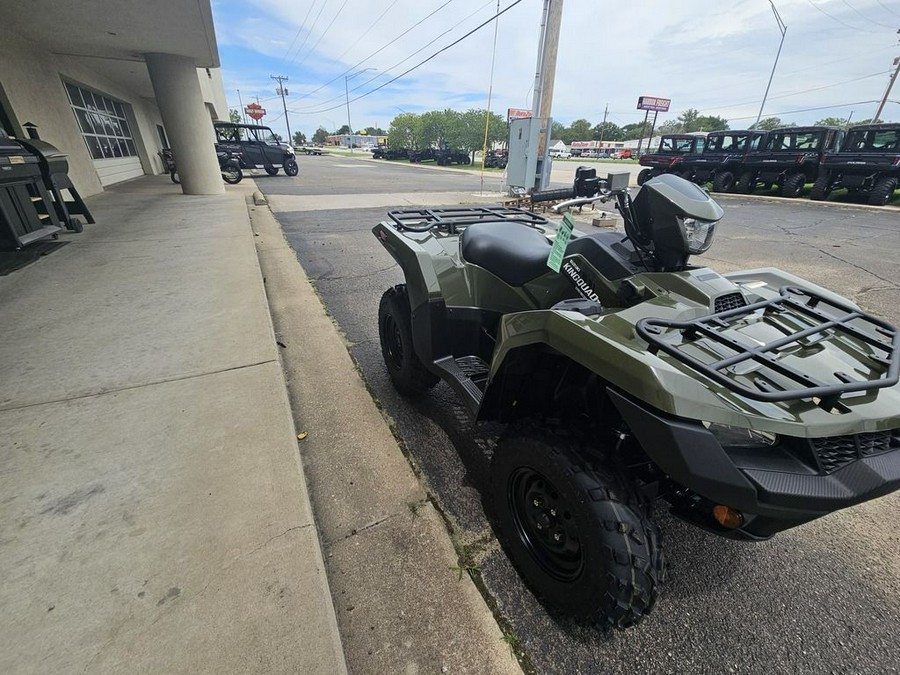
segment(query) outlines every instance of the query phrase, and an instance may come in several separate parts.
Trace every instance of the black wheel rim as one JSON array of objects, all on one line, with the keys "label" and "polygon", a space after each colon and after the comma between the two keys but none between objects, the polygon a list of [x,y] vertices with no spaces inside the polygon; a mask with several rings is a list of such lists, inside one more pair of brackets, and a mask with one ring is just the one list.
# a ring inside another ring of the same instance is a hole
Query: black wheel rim
[{"label": "black wheel rim", "polygon": [[386,355],[389,361],[394,367],[398,369],[402,367],[403,357],[403,346],[400,327],[390,314],[384,318],[383,325],[384,346],[387,353]]},{"label": "black wheel rim", "polygon": [[574,517],[568,505],[559,492],[547,478],[530,467],[519,467],[510,476],[507,495],[517,533],[521,542],[544,572],[556,580],[567,582],[573,581],[581,575],[584,563],[580,539]]}]

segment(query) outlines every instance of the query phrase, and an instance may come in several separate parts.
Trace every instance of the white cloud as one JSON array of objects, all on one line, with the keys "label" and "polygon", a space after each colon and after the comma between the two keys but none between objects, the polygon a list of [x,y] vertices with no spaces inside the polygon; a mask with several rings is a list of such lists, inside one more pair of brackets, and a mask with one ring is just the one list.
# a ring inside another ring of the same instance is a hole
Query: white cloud
[{"label": "white cloud", "polygon": [[[781,36],[767,0],[721,3],[708,0],[657,1],[567,0],[564,10],[553,106],[554,118],[564,122],[583,117],[598,123],[608,102],[612,121],[628,124],[643,116],[635,109],[637,97],[644,94],[672,98],[672,116],[689,107],[730,118],[756,116]],[[376,78],[351,95],[351,99],[411,67],[494,14],[496,0],[455,0],[406,36],[396,37],[447,0],[314,0],[312,6],[292,0],[257,0],[251,3],[221,2],[214,5],[227,89],[239,81],[272,97],[269,73],[277,71],[290,75],[292,126],[307,130],[345,118],[343,72],[355,65],[379,69],[350,79],[349,89]],[[893,26],[900,21],[875,0],[774,0],[789,29],[764,114],[879,99],[883,93],[892,59],[900,52]],[[392,85],[352,103],[353,126],[386,125],[398,111],[486,105],[494,27],[488,26]],[[541,0],[525,0],[501,17],[499,24],[492,109],[502,113],[509,107],[530,107],[542,6]],[[783,120],[804,123],[829,115],[872,116],[876,104],[869,104],[782,116]],[[252,66],[230,60],[229,54],[238,47],[259,53]],[[900,120],[900,106],[892,103],[885,113]],[[733,120],[732,127],[749,124],[751,120]],[[462,22],[446,36],[438,36],[458,22]],[[371,23],[391,5],[374,28]],[[335,82],[301,98],[334,78]],[[789,93],[817,89],[794,97]],[[513,0],[501,0],[501,8]]]}]

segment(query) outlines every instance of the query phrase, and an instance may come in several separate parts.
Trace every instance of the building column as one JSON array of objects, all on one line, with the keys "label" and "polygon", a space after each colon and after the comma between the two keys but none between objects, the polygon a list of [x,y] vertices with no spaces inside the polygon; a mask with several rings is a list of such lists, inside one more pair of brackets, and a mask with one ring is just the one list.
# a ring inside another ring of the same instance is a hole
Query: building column
[{"label": "building column", "polygon": [[223,182],[214,148],[215,137],[211,120],[203,100],[195,64],[192,58],[168,54],[152,53],[144,56],[167,136],[174,153],[183,192],[191,195],[214,194],[224,194]]}]

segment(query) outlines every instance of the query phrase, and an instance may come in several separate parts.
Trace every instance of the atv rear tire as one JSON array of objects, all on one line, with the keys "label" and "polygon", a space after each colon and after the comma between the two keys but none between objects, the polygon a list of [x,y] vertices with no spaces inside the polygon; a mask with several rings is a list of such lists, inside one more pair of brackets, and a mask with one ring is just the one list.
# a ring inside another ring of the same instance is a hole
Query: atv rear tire
[{"label": "atv rear tire", "polygon": [[826,200],[832,190],[830,175],[824,174],[818,177],[810,191],[810,197],[812,200],[821,201]]},{"label": "atv rear tire", "polygon": [[735,183],[734,174],[729,171],[723,171],[716,174],[713,180],[712,187],[712,191],[725,193],[731,191]]},{"label": "atv rear tire", "polygon": [[756,184],[756,174],[750,170],[742,174],[737,184],[736,191],[743,194],[750,194],[754,191]]},{"label": "atv rear tire", "polygon": [[499,537],[510,559],[528,585],[545,605],[562,613],[606,627],[622,629],[638,624],[653,608],[664,573],[664,564],[656,527],[648,517],[647,506],[622,476],[587,459],[576,442],[530,421],[512,424],[501,438],[491,464],[491,488]]},{"label": "atv rear tire", "polygon": [[639,172],[637,179],[637,185],[642,186],[645,182],[653,177],[653,173],[652,169],[644,169]]},{"label": "atv rear tire", "polygon": [[399,393],[409,396],[423,393],[437,384],[439,378],[424,367],[414,350],[411,328],[411,310],[406,285],[402,283],[384,292],[379,305],[379,335],[382,353],[390,378]]},{"label": "atv rear tire", "polygon": [[897,187],[898,182],[896,178],[890,177],[881,177],[875,184],[868,196],[868,204],[872,205],[881,206],[885,205],[891,198]]},{"label": "atv rear tire", "polygon": [[795,173],[787,176],[782,184],[780,192],[781,196],[789,198],[795,198],[801,195],[806,179],[805,173]]}]

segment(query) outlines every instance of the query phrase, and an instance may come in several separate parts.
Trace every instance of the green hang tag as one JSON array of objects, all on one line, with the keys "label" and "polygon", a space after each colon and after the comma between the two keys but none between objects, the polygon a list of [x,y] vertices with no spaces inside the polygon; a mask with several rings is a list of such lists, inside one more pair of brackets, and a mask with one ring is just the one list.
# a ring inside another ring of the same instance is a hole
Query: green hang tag
[{"label": "green hang tag", "polygon": [[556,235],[547,262],[547,266],[555,272],[559,273],[568,243],[574,228],[574,221],[569,213],[565,213],[561,222],[558,227]]}]

